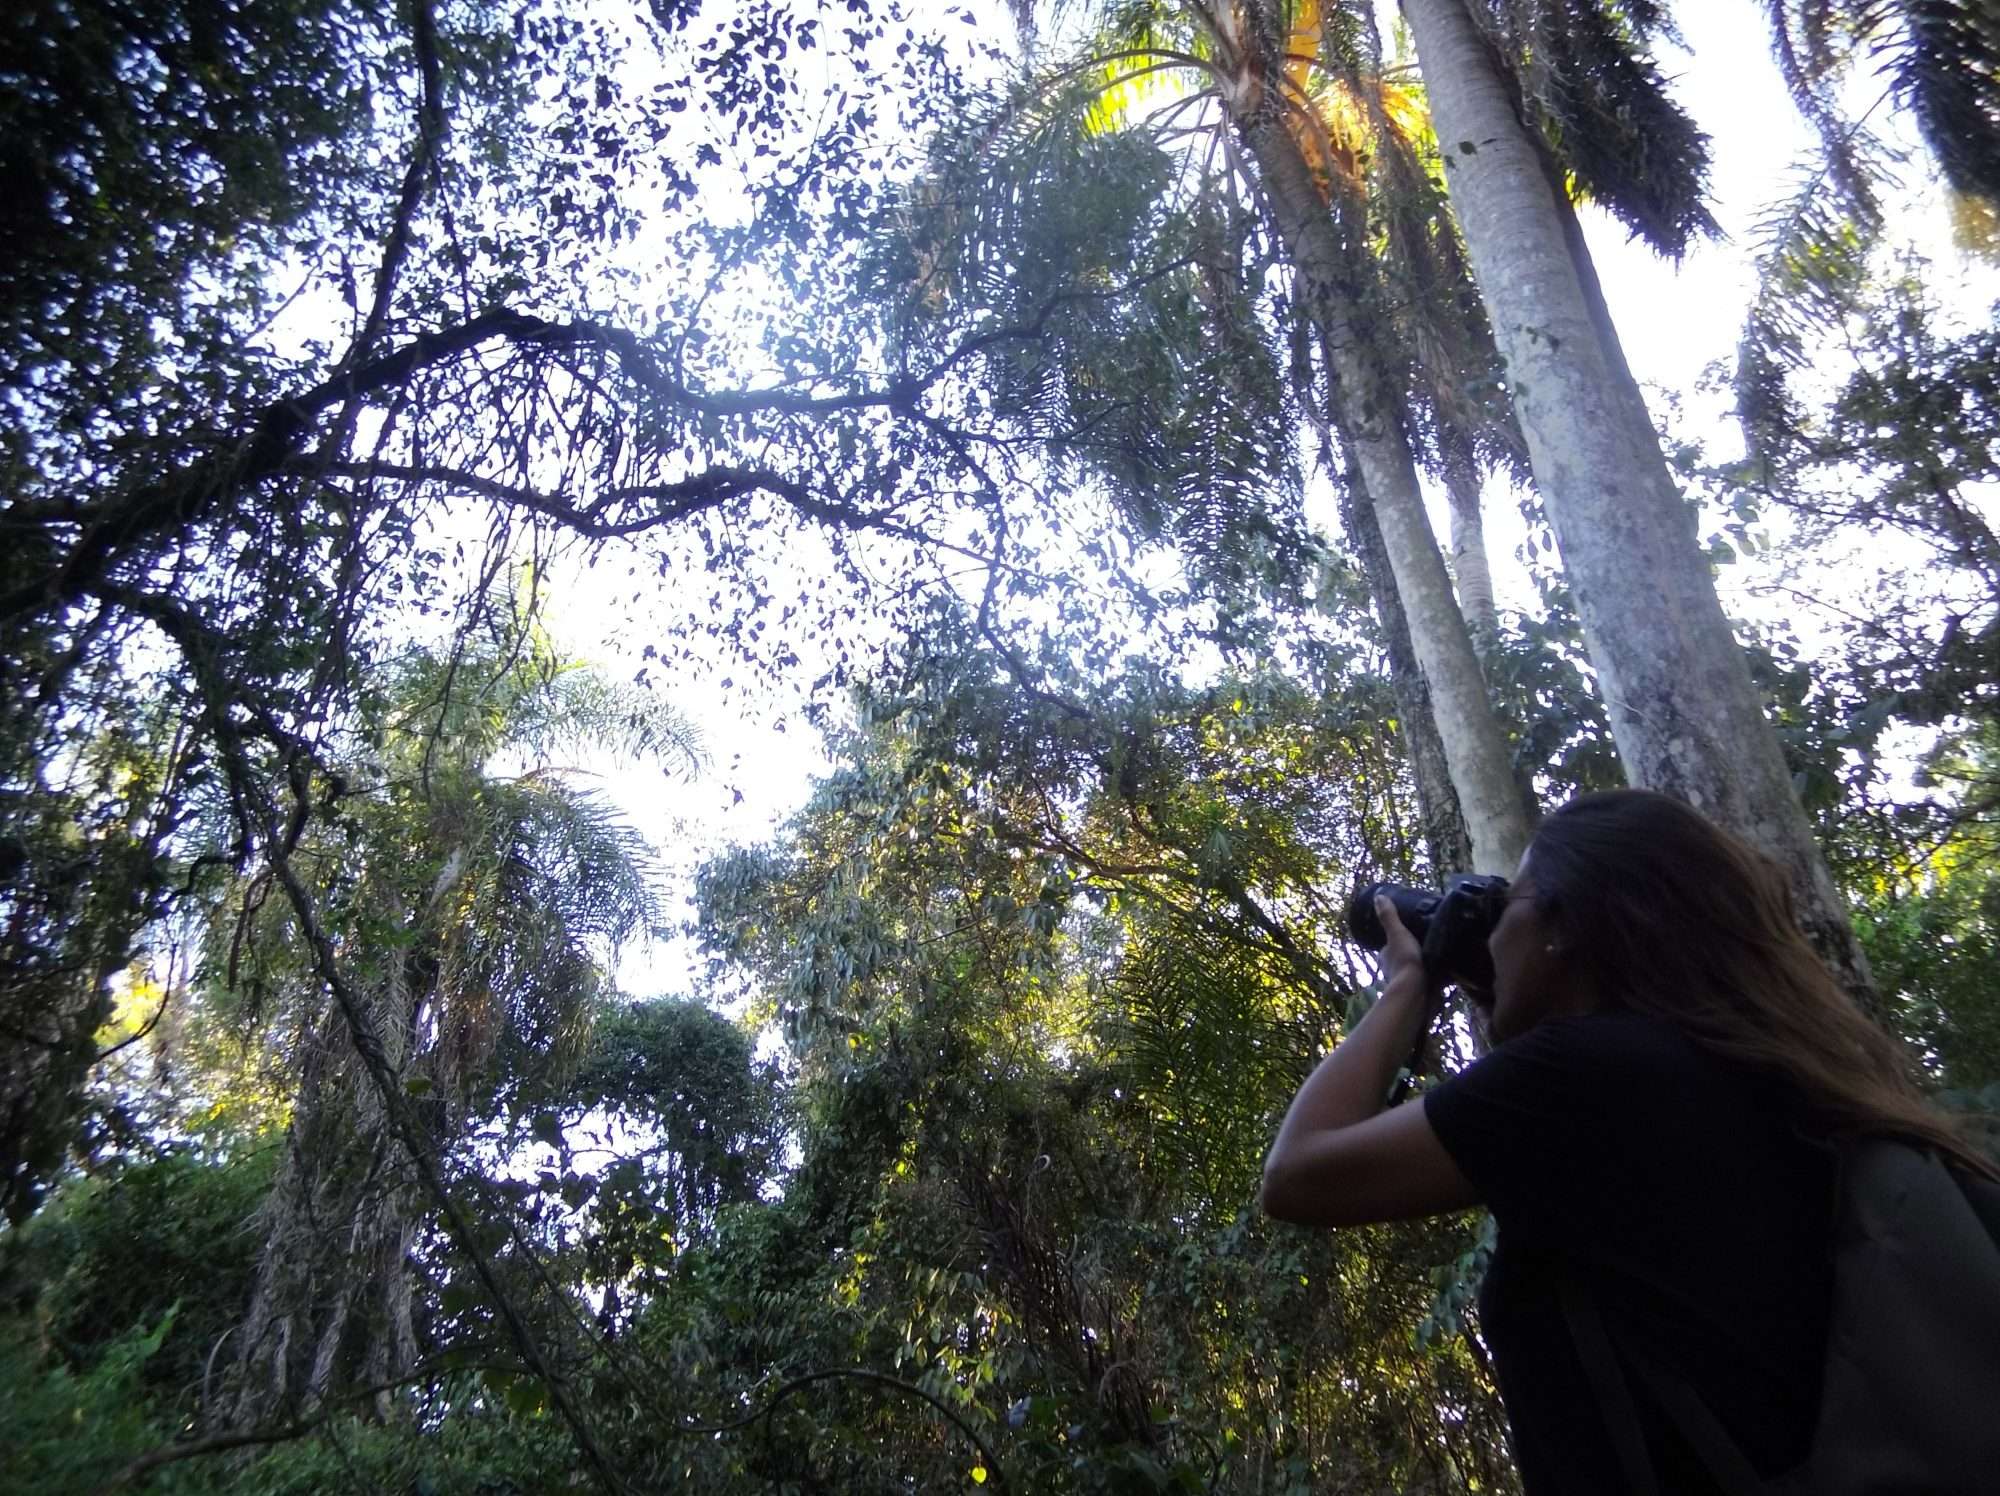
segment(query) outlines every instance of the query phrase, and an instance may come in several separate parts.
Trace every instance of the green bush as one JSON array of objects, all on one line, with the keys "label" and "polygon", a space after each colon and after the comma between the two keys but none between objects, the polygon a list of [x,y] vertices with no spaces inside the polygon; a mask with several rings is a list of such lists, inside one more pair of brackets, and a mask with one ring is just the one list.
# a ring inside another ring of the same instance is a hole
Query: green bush
[{"label": "green bush", "polygon": [[53,1350],[76,1372],[98,1365],[140,1325],[158,1325],[163,1338],[135,1373],[146,1395],[191,1415],[210,1352],[240,1317],[249,1301],[259,1245],[255,1214],[270,1182],[277,1151],[270,1148],[221,1163],[206,1161],[180,1150],[65,1187],[24,1233],[22,1276],[39,1282],[38,1314]]}]

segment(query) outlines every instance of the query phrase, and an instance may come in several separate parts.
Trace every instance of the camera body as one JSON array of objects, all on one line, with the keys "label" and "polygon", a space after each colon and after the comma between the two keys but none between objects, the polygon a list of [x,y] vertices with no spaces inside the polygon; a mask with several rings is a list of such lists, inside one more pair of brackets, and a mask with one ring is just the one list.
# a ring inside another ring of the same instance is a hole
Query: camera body
[{"label": "camera body", "polygon": [[1354,941],[1372,950],[1381,950],[1388,937],[1373,904],[1377,896],[1389,899],[1402,923],[1421,944],[1426,972],[1439,983],[1457,983],[1477,989],[1490,989],[1495,974],[1486,942],[1505,911],[1509,881],[1498,876],[1463,874],[1450,876],[1442,892],[1384,882],[1369,884],[1357,890],[1348,907],[1348,927]]}]

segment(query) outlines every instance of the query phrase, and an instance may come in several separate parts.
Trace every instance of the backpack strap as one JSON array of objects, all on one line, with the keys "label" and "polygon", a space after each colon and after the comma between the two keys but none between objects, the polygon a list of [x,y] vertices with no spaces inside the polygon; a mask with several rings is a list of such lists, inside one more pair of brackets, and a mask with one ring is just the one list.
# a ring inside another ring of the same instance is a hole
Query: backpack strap
[{"label": "backpack strap", "polygon": [[1687,1382],[1671,1375],[1642,1357],[1635,1363],[1639,1374],[1662,1408],[1727,1496],[1763,1496],[1768,1487],[1712,1412]]},{"label": "backpack strap", "polygon": [[1974,1214],[1992,1240],[1996,1250],[2000,1252],[2000,1181],[1953,1168],[1952,1173]]},{"label": "backpack strap", "polygon": [[[1610,1437],[1635,1496],[1658,1496],[1659,1482],[1621,1363],[1590,1291],[1572,1275],[1564,1274],[1560,1286],[1561,1303],[1582,1367],[1593,1385]],[[1642,1355],[1627,1358],[1664,1413],[1727,1496],[1766,1496],[1772,1488],[1755,1470],[1736,1443],[1690,1385]]]},{"label": "backpack strap", "polygon": [[1559,1298],[1583,1370],[1594,1389],[1607,1432],[1626,1475],[1632,1496],[1660,1496],[1660,1489],[1629,1388],[1592,1295],[1567,1272],[1560,1277]]}]

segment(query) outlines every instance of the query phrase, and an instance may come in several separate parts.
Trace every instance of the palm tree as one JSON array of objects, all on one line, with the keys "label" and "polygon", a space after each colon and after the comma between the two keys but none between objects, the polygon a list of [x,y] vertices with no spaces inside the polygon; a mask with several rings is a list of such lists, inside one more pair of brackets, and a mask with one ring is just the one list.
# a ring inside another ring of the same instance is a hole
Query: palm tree
[{"label": "palm tree", "polygon": [[[1276,6],[1242,6],[1229,11],[1198,9],[1210,44],[1220,97],[1255,169],[1261,193],[1292,270],[1296,299],[1318,341],[1329,379],[1329,415],[1365,487],[1410,630],[1416,662],[1429,685],[1445,755],[1472,842],[1472,864],[1483,871],[1510,872],[1528,840],[1528,823],[1475,650],[1426,517],[1400,395],[1403,382],[1385,345],[1390,323],[1378,312],[1391,295],[1354,216],[1366,206],[1341,189],[1341,138],[1298,99],[1307,67],[1291,49],[1319,36],[1318,6],[1302,2],[1285,18]],[[1377,147],[1392,145],[1396,130],[1375,131]],[[1375,101],[1357,98],[1348,106],[1358,112]]]},{"label": "palm tree", "polygon": [[[458,1143],[468,1121],[577,1054],[606,986],[607,959],[630,934],[662,925],[649,851],[640,836],[551,755],[573,747],[626,751],[692,770],[700,754],[690,726],[663,703],[617,687],[559,655],[538,627],[503,608],[447,654],[419,653],[368,695],[336,814],[293,853],[293,866],[312,875],[328,932],[336,939],[401,1088],[416,1104],[441,1155]],[[298,1081],[283,1163],[261,1216],[265,1239],[252,1300],[236,1333],[236,1385],[227,1421],[254,1427],[281,1410],[307,1410],[345,1383],[379,1386],[407,1373],[417,1358],[410,1261],[423,1223],[423,1201],[377,1089],[360,1065],[341,1013],[327,1002],[289,910],[263,875],[247,880],[233,899],[233,923],[215,935],[213,995],[293,1056]]]},{"label": "palm tree", "polygon": [[[1221,254],[1205,246],[1213,280],[1240,271],[1242,235],[1257,219],[1227,200],[1234,184],[1254,183],[1282,249],[1300,349],[1292,362],[1318,363],[1326,375],[1325,400],[1307,407],[1347,469],[1347,520],[1383,620],[1426,819],[1436,828],[1456,801],[1470,834],[1469,861],[1482,868],[1511,868],[1526,840],[1528,819],[1470,634],[1424,512],[1416,467],[1420,449],[1454,476],[1461,507],[1476,511],[1476,456],[1512,446],[1504,399],[1467,399],[1468,388],[1497,393],[1490,350],[1429,169],[1420,95],[1375,67],[1354,44],[1335,67],[1319,64],[1316,54],[1340,49],[1322,38],[1318,5],[1218,12],[1198,3],[1125,6],[1085,60],[1054,72],[1090,102],[1091,124],[1111,124],[1143,81],[1170,70],[1196,77],[1201,89],[1146,115],[1138,130],[1169,146],[1190,134],[1191,110],[1210,110],[1205,160],[1163,178],[1176,188],[1190,171],[1201,180],[1196,211],[1220,229]],[[1238,336],[1215,319],[1227,297],[1210,288],[1210,338],[1227,347]],[[1427,754],[1424,727],[1436,723],[1436,752]],[[1443,860],[1462,867],[1469,856],[1453,847]],[[1478,597],[1479,564],[1465,568]],[[1379,256],[1397,264],[1396,276],[1384,275]],[[1398,658],[1406,627],[1409,659]],[[1490,638],[1490,601],[1481,613]]]},{"label": "palm tree", "polygon": [[1643,401],[1606,316],[1551,155],[1523,118],[1520,85],[1464,0],[1404,0],[1449,168],[1447,178],[1484,298],[1492,315],[1537,479],[1559,546],[1629,780],[1679,796],[1748,838],[1786,867],[1808,928],[1857,998],[1872,1000],[1870,977],[1729,624]]}]

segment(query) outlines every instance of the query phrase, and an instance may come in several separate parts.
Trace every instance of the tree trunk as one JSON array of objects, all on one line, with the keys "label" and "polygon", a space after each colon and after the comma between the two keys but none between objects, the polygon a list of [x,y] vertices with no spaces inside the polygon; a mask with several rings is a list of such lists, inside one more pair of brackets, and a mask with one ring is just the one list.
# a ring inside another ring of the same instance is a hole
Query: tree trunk
[{"label": "tree trunk", "polygon": [[1451,195],[1506,366],[1506,374],[1630,783],[1678,795],[1785,866],[1808,933],[1851,994],[1872,1010],[1876,1000],[1868,968],[1790,781],[1783,757],[1716,593],[1690,510],[1666,466],[1644,402],[1601,307],[1585,251],[1538,142],[1520,115],[1499,58],[1461,0],[1401,0],[1416,43]]},{"label": "tree trunk", "polygon": [[[261,1213],[266,1236],[252,1298],[243,1323],[232,1399],[210,1415],[219,1428],[250,1428],[311,1411],[353,1381],[379,1385],[406,1373],[416,1360],[407,1258],[421,1204],[378,1094],[356,1061],[348,1027],[336,1012],[323,1014],[304,1038],[304,1065],[285,1158]],[[415,1001],[395,962],[386,995],[372,1004],[392,1063],[400,1070],[409,1049]]]},{"label": "tree trunk", "polygon": [[1370,497],[1416,658],[1429,690],[1437,728],[1473,849],[1472,866],[1480,872],[1511,874],[1529,838],[1504,738],[1487,696],[1485,682],[1424,509],[1414,459],[1399,417],[1403,403],[1373,340],[1352,312],[1354,280],[1373,268],[1358,271],[1275,97],[1258,91],[1231,100],[1243,109],[1236,121],[1254,159],[1293,273],[1295,297],[1326,348],[1332,385],[1330,407]]},{"label": "tree trunk", "polygon": [[1481,479],[1469,442],[1462,432],[1448,431],[1440,439],[1451,520],[1449,547],[1452,575],[1455,580],[1458,600],[1474,649],[1484,668],[1489,664],[1500,639],[1497,612],[1483,529]]},{"label": "tree trunk", "polygon": [[1472,844],[1453,784],[1428,689],[1412,648],[1409,629],[1364,477],[1350,450],[1346,452],[1347,482],[1341,505],[1342,521],[1356,550],[1378,616],[1405,752],[1411,767],[1423,843],[1434,875],[1439,878],[1472,865]]},{"label": "tree trunk", "polygon": [[[1483,526],[1481,477],[1470,438],[1461,430],[1448,427],[1439,437],[1451,515],[1450,558],[1461,609],[1489,688],[1498,688],[1500,631]],[[1542,811],[1534,782],[1533,765],[1523,763],[1510,747],[1510,763],[1518,795],[1531,832],[1540,822]],[[1503,724],[1516,743],[1526,737],[1526,723],[1501,711]]]}]

